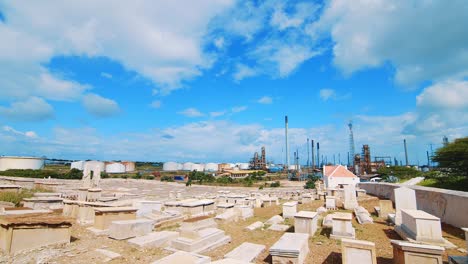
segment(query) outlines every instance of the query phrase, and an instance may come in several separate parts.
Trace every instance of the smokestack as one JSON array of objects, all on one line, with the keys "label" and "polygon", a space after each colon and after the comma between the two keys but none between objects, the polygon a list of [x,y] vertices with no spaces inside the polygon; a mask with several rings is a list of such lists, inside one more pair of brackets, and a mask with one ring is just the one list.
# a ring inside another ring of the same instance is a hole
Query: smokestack
[{"label": "smokestack", "polygon": [[317,142],[317,166],[320,167],[320,151],[319,142]]},{"label": "smokestack", "polygon": [[315,158],[314,154],[315,156],[314,145],[314,140],[311,140],[311,147],[312,153],[311,151],[312,156],[311,154],[312,158],[312,168],[315,169]]},{"label": "smokestack", "polygon": [[404,146],[405,156],[406,166],[410,165],[409,164],[408,159],[408,155],[407,148],[406,139],[404,139]]},{"label": "smokestack", "polygon": [[289,169],[290,162],[289,157],[289,151],[288,134],[288,116],[285,116],[285,136],[286,152],[286,166],[287,172]]},{"label": "smokestack", "polygon": [[309,138],[307,138],[307,167],[309,167],[310,163],[310,158],[309,143]]},{"label": "smokestack", "polygon": [[427,157],[427,161],[428,161],[427,165],[429,168],[431,164],[430,163],[430,158],[429,151],[426,151]]}]

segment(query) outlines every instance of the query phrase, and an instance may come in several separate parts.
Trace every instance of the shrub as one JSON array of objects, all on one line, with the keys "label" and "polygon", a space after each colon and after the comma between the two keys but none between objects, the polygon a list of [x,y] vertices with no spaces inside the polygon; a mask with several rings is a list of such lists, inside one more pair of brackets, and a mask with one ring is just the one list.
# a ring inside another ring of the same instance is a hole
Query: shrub
[{"label": "shrub", "polygon": [[169,176],[162,176],[160,179],[160,181],[173,182],[174,182],[174,181],[173,177]]},{"label": "shrub", "polygon": [[311,179],[309,179],[304,186],[304,189],[314,189],[315,187],[315,180]]},{"label": "shrub", "polygon": [[279,181],[275,181],[275,182],[270,184],[270,187],[274,188],[279,187],[280,187],[280,182]]},{"label": "shrub", "polygon": [[155,176],[151,175],[146,175],[142,176],[143,179],[150,180],[154,180],[155,178]]}]

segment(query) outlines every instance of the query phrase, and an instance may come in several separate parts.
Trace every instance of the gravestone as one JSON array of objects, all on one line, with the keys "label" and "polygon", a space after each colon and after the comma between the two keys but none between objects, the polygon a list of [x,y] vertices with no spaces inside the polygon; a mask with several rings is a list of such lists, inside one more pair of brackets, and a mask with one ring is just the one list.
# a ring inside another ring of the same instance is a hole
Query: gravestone
[{"label": "gravestone", "polygon": [[444,254],[444,248],[439,246],[425,245],[410,243],[405,241],[391,240],[391,243],[393,247],[393,259],[395,264],[443,264],[442,257],[443,252]]},{"label": "gravestone", "polygon": [[308,240],[309,236],[308,234],[296,233],[286,233],[270,248],[269,252],[272,257],[272,263],[286,263],[303,264],[309,252]]},{"label": "gravestone", "polygon": [[294,217],[297,212],[297,202],[293,201],[294,202],[288,202],[283,204],[283,218],[294,218]]},{"label": "gravestone", "polygon": [[431,244],[441,245],[445,244],[445,240],[442,236],[442,231],[441,227],[440,218],[436,217],[421,210],[417,210],[401,209],[402,219],[402,225],[395,227],[395,231],[403,237],[412,239],[418,242],[423,242]]},{"label": "gravestone", "polygon": [[372,242],[360,240],[348,239],[343,238],[341,241],[342,257],[342,264],[377,264],[376,257],[376,253],[375,244]]},{"label": "gravestone", "polygon": [[329,237],[335,239],[342,238],[350,238],[354,239],[355,237],[355,230],[352,226],[352,214],[350,213],[334,213],[333,216],[333,220],[332,233]]},{"label": "gravestone", "polygon": [[388,216],[388,214],[393,213],[393,205],[391,200],[379,200],[379,206],[374,208],[378,216],[379,217],[383,218],[387,218]]},{"label": "gravestone", "polygon": [[317,229],[317,224],[318,214],[317,212],[301,211],[295,215],[295,219],[294,224],[295,233],[304,233],[308,234],[312,236],[314,235]]},{"label": "gravestone", "polygon": [[347,210],[353,210],[356,206],[357,208],[358,204],[356,196],[356,190],[354,185],[350,184],[344,186],[344,208]]},{"label": "gravestone", "polygon": [[326,209],[329,210],[336,210],[336,200],[334,196],[326,196],[325,201],[326,199]]},{"label": "gravestone", "polygon": [[396,215],[395,216],[395,225],[400,226],[402,221],[401,216],[401,210],[404,209],[417,210],[417,205],[415,191],[411,189],[405,187],[401,187],[394,190],[395,202]]},{"label": "gravestone", "polygon": [[249,263],[254,261],[257,257],[259,255],[265,250],[265,246],[263,245],[244,242],[239,246],[225,255],[224,258],[233,259],[245,262],[245,263]]}]

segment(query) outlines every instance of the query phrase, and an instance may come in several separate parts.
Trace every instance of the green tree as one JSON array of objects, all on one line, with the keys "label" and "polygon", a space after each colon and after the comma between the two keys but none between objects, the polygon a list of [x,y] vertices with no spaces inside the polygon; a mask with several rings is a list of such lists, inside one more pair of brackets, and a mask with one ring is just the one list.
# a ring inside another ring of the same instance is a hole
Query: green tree
[{"label": "green tree", "polygon": [[435,154],[432,158],[433,161],[439,163],[439,167],[445,169],[449,173],[455,175],[464,176],[468,176],[468,137],[466,137],[457,139],[453,142],[437,150]]}]

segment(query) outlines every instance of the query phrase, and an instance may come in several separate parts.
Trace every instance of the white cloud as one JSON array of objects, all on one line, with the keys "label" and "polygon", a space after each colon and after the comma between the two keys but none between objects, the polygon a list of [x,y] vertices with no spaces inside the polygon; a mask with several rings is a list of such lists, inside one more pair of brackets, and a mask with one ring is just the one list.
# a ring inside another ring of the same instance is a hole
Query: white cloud
[{"label": "white cloud", "polygon": [[[449,3],[437,1],[419,1],[415,2],[403,0],[392,1],[380,0],[374,1],[360,0],[354,1],[338,0],[328,2],[318,22],[312,23],[307,29],[315,42],[319,42],[323,36],[330,36],[333,44],[334,63],[347,74],[370,67],[379,67],[388,62],[396,68],[395,81],[410,88],[427,80],[439,81],[448,78],[468,76],[468,55],[466,48],[468,41],[468,16],[466,16],[466,2],[462,0],[456,0]],[[423,21],[432,21],[429,24]]]},{"label": "white cloud", "polygon": [[273,98],[269,96],[264,96],[257,100],[258,103],[263,104],[272,104],[273,102]]},{"label": "white cloud", "polygon": [[231,6],[233,2],[229,0],[204,0],[191,3],[139,1],[138,4],[112,1],[80,1],[72,5],[63,2],[43,1],[39,4],[21,0],[2,3],[2,13],[7,17],[6,22],[0,24],[0,34],[2,38],[0,45],[0,85],[4,91],[19,87],[23,90],[9,93],[26,97],[39,94],[28,91],[32,87],[36,87],[42,73],[41,65],[48,63],[51,58],[58,56],[80,56],[103,57],[119,62],[128,70],[135,71],[159,85],[167,93],[180,87],[184,80],[188,80],[201,74],[202,70],[211,66],[213,59],[212,55],[204,51],[204,36],[211,19]]},{"label": "white cloud", "polygon": [[236,65],[236,71],[233,76],[234,80],[238,82],[245,78],[252,77],[258,74],[256,70],[244,64],[239,63],[237,64]]},{"label": "white cloud", "polygon": [[224,115],[227,113],[224,111],[217,111],[213,112],[210,112],[210,116],[213,117],[219,117]]},{"label": "white cloud", "polygon": [[161,107],[161,102],[160,100],[157,100],[153,101],[150,105],[151,107],[157,109]]},{"label": "white cloud", "polygon": [[204,116],[204,114],[200,112],[200,111],[195,108],[188,108],[184,110],[178,113],[188,117],[199,117]]},{"label": "white cloud", "polygon": [[17,121],[43,121],[54,117],[54,111],[51,105],[50,105],[45,101],[41,98],[35,97],[31,97],[23,101],[18,101],[14,102],[8,107],[0,107],[0,114],[10,120]]},{"label": "white cloud", "polygon": [[460,81],[451,80],[443,82],[437,83],[424,89],[422,93],[416,97],[417,106],[422,107],[438,108],[459,109],[468,109],[468,81]]},{"label": "white cloud", "polygon": [[246,106],[236,106],[232,108],[231,107],[231,111],[234,113],[237,113],[247,110],[248,107]]},{"label": "white cloud", "polygon": [[297,3],[294,8],[295,12],[289,16],[284,10],[284,4],[280,3],[280,4],[276,6],[270,21],[270,24],[273,26],[278,27],[279,30],[284,30],[293,27],[293,28],[301,26],[307,18],[311,17],[318,10],[319,6],[313,3],[302,2],[304,3]]},{"label": "white cloud", "polygon": [[9,126],[4,126],[2,127],[3,131],[11,133],[15,135],[23,136],[23,137],[35,139],[36,138],[38,138],[38,135],[33,131],[27,131],[23,132],[16,130],[13,128]]},{"label": "white cloud", "polygon": [[225,40],[224,37],[219,37],[215,39],[214,42],[215,47],[219,49],[223,49],[224,48],[226,43],[225,44]]},{"label": "white cloud", "polygon": [[327,100],[332,99],[336,98],[336,94],[335,90],[331,89],[321,89],[319,92],[320,98],[324,101],[329,101]]},{"label": "white cloud", "polygon": [[105,72],[101,72],[101,76],[108,79],[112,79],[113,78],[112,74]]},{"label": "white cloud", "polygon": [[120,109],[117,103],[113,100],[100,96],[96,94],[89,93],[89,94],[84,95],[82,103],[86,110],[91,114],[97,117],[110,117],[115,115],[119,113]]}]

